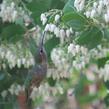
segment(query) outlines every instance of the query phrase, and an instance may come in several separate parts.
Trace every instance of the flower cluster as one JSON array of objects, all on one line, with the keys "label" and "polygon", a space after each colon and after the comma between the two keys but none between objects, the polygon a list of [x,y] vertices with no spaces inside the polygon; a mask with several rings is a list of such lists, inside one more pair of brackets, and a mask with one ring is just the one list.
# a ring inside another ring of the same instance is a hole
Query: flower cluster
[{"label": "flower cluster", "polygon": [[45,25],[47,21],[47,18],[45,14],[43,12],[40,17],[41,20],[43,25]]},{"label": "flower cluster", "polygon": [[[57,68],[61,65],[63,66],[67,61],[65,56],[64,55],[65,53],[63,52],[65,51],[60,48],[54,48],[51,53],[51,59]],[[63,69],[63,68],[62,67],[62,69]]]},{"label": "flower cluster", "polygon": [[68,53],[70,53],[74,56],[77,56],[75,55],[80,54],[87,55],[88,49],[82,46],[72,43],[68,46]]},{"label": "flower cluster", "polygon": [[109,80],[109,63],[107,61],[107,64],[105,64],[104,68],[101,68],[99,74],[100,79],[101,78],[104,78],[104,82],[105,81]]},{"label": "flower cluster", "polygon": [[74,2],[74,6],[77,10],[78,11],[82,11],[84,8],[85,4],[85,0],[75,0]]},{"label": "flower cluster", "polygon": [[97,48],[94,48],[89,51],[90,58],[91,57],[95,59],[97,59],[107,57],[107,56],[109,52],[109,48],[104,47],[100,45],[98,45]]},{"label": "flower cluster", "polygon": [[4,98],[7,96],[8,92],[9,91],[5,90],[1,92],[1,96]]},{"label": "flower cluster", "polygon": [[[51,77],[55,80],[59,80],[61,78],[69,78],[70,76],[70,71],[69,64],[67,64],[63,70],[61,68],[61,70],[57,68],[49,68],[47,72],[47,78],[50,78]],[[60,65],[60,67],[61,67],[61,66]]]},{"label": "flower cluster", "polygon": [[76,57],[74,61],[72,63],[73,68],[75,68],[75,69],[80,71],[85,68],[86,64],[90,63],[89,62],[89,57],[81,56],[80,57]]},{"label": "flower cluster", "polygon": [[[36,96],[41,96],[46,97],[44,96],[49,96],[50,94],[55,95],[58,93],[63,94],[63,88],[59,85],[58,85],[54,87],[49,86],[47,83],[43,83],[45,84],[41,84],[39,87],[39,88],[34,87],[32,92],[30,96],[30,99],[31,97],[33,101],[34,100],[38,97]],[[43,91],[43,89],[44,89],[44,90]]]},{"label": "flower cluster", "polygon": [[[109,49],[108,48],[101,45],[98,45],[97,48],[91,49],[88,53],[91,59],[94,60],[102,59],[106,57],[108,57]],[[108,60],[105,65],[103,66],[105,67],[98,68],[97,65],[93,65],[92,67],[90,63],[90,67],[88,70],[91,72],[96,73],[99,77],[100,78],[104,78],[104,82],[105,81],[109,80],[108,75],[109,75],[108,71],[109,73],[109,65]]]},{"label": "flower cluster", "polygon": [[68,46],[68,53],[72,55],[70,56],[75,58],[74,59],[72,63],[73,67],[80,70],[80,69],[84,68],[87,63],[89,62],[88,49],[82,46],[72,43]]},{"label": "flower cluster", "polygon": [[21,7],[15,6],[17,5],[13,2],[7,3],[9,2],[4,0],[2,4],[0,6],[0,17],[1,17],[3,22],[14,22],[18,19],[22,19],[20,18],[24,19],[25,23],[30,22],[30,20],[29,16],[25,13]]},{"label": "flower cluster", "polygon": [[15,5],[13,1],[10,5],[10,6],[8,6],[9,4],[5,1],[3,1],[3,3],[1,5],[0,17],[3,19],[3,22],[9,21],[10,22],[14,22],[17,17],[18,17],[18,13],[16,9],[15,10]]},{"label": "flower cluster", "polygon": [[[41,84],[37,89],[37,87],[33,87],[33,89],[30,95],[30,97],[33,101],[34,100],[38,97],[36,96],[40,97],[41,95],[43,97],[48,96],[52,94],[54,96],[59,93],[62,94],[64,93],[62,86],[61,86],[58,84],[55,85],[57,86],[52,87],[47,84],[49,83],[45,83]],[[25,92],[25,86],[24,85],[20,85],[16,83],[13,83],[8,90],[5,90],[1,92],[1,96],[4,98],[9,94],[16,96],[17,96],[21,93],[19,92]]]},{"label": "flower cluster", "polygon": [[21,91],[25,91],[25,86],[14,83],[13,83],[8,90],[5,90],[1,92],[1,95],[4,99],[6,97],[9,92],[11,95],[15,95],[18,96]]},{"label": "flower cluster", "polygon": [[60,38],[60,43],[63,44],[67,38],[71,38],[70,37],[73,33],[73,32],[72,28],[68,28],[68,29],[61,28],[55,25],[56,24],[49,23],[51,24],[47,24],[45,27],[45,31],[48,32],[53,33],[56,37]]},{"label": "flower cluster", "polygon": [[109,5],[109,0],[102,0],[88,1],[88,2],[84,0],[75,0],[74,3],[74,7],[75,7],[77,11],[81,12],[82,11],[84,15],[88,18],[94,19],[93,20],[94,22],[98,24],[101,24],[103,27],[108,25],[105,24],[109,24],[109,7],[108,9]]},{"label": "flower cluster", "polygon": [[25,91],[25,86],[22,86],[18,84],[12,84],[8,90],[9,91],[11,95],[17,95],[15,96],[20,95],[18,94],[22,91]]},{"label": "flower cluster", "polygon": [[[49,13],[42,13],[40,19],[41,20],[43,25],[45,25],[45,27],[44,31],[48,32],[49,33],[53,34],[58,38],[60,39],[60,43],[63,44],[66,40],[70,38],[71,34],[72,36],[74,32],[72,29],[73,28],[65,27],[60,24],[59,23],[60,20],[62,15],[60,14],[56,14],[54,15],[54,13],[48,12]],[[53,22],[51,23],[52,22],[49,23],[48,19],[52,16],[54,16],[54,18]],[[50,15],[48,14],[50,13]]]},{"label": "flower cluster", "polygon": [[66,77],[65,78],[69,77],[69,66],[65,51],[60,48],[54,48],[51,53],[51,59],[56,68],[57,69],[52,69],[48,70],[48,77],[52,76],[54,79],[58,79],[62,78]]},{"label": "flower cluster", "polygon": [[19,43],[15,45],[11,44],[7,46],[5,45],[1,45],[0,48],[0,59],[1,61],[0,68],[6,69],[4,68],[8,65],[10,69],[14,68],[16,65],[19,69],[22,65],[26,68],[30,68],[29,67],[34,65],[35,63],[32,55],[28,49],[26,49],[24,50],[20,43]]},{"label": "flower cluster", "polygon": [[[45,25],[46,24],[48,20],[47,17],[51,15],[47,15],[44,13],[42,13],[40,17],[40,19],[43,25]],[[59,22],[61,16],[59,14],[55,14],[54,22],[57,23]],[[55,12],[55,11],[54,10],[54,12]]]},{"label": "flower cluster", "polygon": [[109,23],[109,7],[108,9],[109,5],[109,1],[107,0],[96,0],[98,1],[94,1],[92,4],[92,5],[87,4],[89,5],[87,10],[87,7],[86,10],[84,13],[88,19],[89,18],[90,18],[98,20],[100,23],[102,20],[102,23]]}]

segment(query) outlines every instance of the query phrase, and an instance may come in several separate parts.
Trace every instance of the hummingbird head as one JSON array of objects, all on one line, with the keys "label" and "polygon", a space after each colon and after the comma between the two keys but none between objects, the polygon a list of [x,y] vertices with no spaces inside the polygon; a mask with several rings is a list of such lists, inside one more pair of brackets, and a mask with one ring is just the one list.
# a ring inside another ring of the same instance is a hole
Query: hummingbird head
[{"label": "hummingbird head", "polygon": [[43,47],[39,47],[38,50],[38,57],[40,62],[43,63],[41,62],[46,62],[47,60],[47,55],[44,47],[42,46]]},{"label": "hummingbird head", "polygon": [[40,63],[47,62],[47,57],[46,50],[45,50],[43,42],[45,33],[43,33],[41,41],[39,44],[38,51],[38,58]]}]

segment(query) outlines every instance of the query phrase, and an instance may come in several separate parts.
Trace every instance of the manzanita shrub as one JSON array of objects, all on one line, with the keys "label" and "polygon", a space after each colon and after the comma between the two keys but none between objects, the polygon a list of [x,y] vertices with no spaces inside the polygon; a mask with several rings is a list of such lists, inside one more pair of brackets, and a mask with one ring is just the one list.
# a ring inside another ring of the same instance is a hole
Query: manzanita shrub
[{"label": "manzanita shrub", "polygon": [[[70,89],[70,95],[74,95],[80,104],[88,103],[92,103],[92,105],[95,100],[99,101],[103,101],[108,107],[109,103],[109,55],[109,0],[1,0],[0,7],[0,109],[11,109],[15,105],[17,106],[18,97],[20,92],[25,90],[25,86],[29,70],[33,67],[36,62],[33,57],[34,56],[42,34],[44,32],[46,33],[44,41],[44,45],[46,49],[48,60],[48,65],[47,76],[41,84],[39,88],[34,87],[30,97],[33,101],[37,103],[42,102],[46,96],[54,96],[59,97],[59,95],[65,96],[66,92]],[[30,36],[31,37],[35,40],[31,40]]]}]

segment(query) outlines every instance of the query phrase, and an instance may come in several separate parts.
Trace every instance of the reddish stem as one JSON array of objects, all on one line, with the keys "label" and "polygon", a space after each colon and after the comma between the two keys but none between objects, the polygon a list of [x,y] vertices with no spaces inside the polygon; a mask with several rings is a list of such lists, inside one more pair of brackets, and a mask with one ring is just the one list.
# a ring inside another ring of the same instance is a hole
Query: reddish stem
[{"label": "reddish stem", "polygon": [[21,91],[18,96],[18,98],[17,96],[18,102],[20,109],[29,109],[27,103],[27,97],[25,91]]}]

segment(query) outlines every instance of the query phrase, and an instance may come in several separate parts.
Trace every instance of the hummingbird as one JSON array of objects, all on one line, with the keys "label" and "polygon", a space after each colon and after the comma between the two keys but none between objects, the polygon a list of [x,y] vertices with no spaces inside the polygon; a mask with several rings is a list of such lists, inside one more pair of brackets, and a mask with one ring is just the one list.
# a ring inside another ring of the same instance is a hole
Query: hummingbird
[{"label": "hummingbird", "polygon": [[34,56],[34,60],[37,61],[37,65],[36,63],[30,71],[30,74],[32,78],[31,79],[30,86],[33,87],[39,87],[40,85],[40,84],[46,76],[47,70],[47,56],[46,51],[44,47],[44,41],[45,31],[42,36],[41,41],[39,44],[36,55]]},{"label": "hummingbird", "polygon": [[30,107],[31,105],[31,101],[32,103],[30,96],[32,91],[34,87],[37,87],[38,88],[43,80],[45,79],[47,71],[47,55],[46,51],[44,47],[44,43],[45,31],[42,35],[41,40],[35,52],[35,55],[33,56],[35,61],[36,61],[35,65],[32,67],[28,73],[27,81],[26,81],[28,85],[26,86],[27,96],[27,102],[30,102],[28,103],[29,105],[30,109],[33,109]]}]

